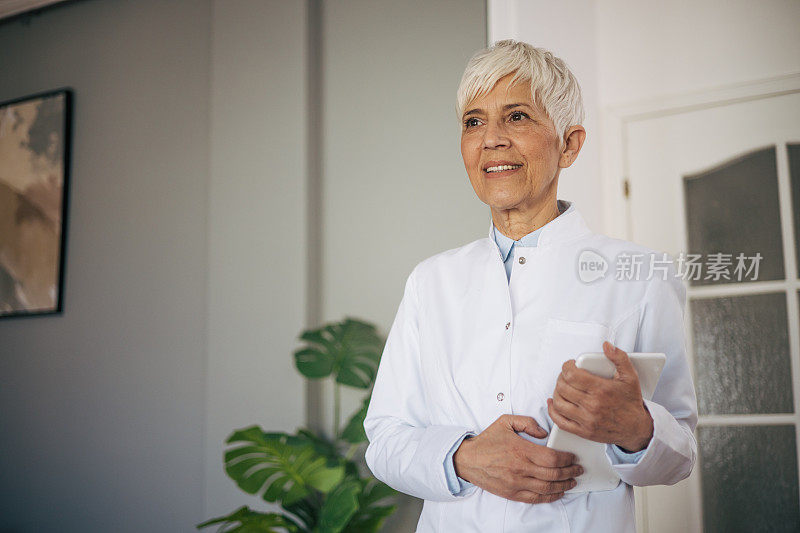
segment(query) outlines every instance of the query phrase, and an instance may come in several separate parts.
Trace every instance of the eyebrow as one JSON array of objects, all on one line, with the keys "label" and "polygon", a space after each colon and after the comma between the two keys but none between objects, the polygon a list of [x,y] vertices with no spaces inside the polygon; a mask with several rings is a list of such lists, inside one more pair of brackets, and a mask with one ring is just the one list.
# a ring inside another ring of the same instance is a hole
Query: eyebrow
[{"label": "eyebrow", "polygon": [[[516,103],[508,104],[503,106],[503,112],[513,108],[518,107],[524,107],[533,108],[527,103],[522,102],[520,103]],[[481,114],[485,114],[485,111],[483,109],[475,108],[464,113],[464,118],[470,115]]]}]

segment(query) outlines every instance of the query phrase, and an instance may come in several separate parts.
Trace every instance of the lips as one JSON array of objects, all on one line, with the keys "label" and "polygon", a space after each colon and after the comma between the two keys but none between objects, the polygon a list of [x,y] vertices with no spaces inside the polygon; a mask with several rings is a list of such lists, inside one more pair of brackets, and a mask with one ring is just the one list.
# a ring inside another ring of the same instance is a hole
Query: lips
[{"label": "lips", "polygon": [[514,172],[520,168],[522,168],[522,164],[511,161],[489,161],[483,165],[483,171],[487,177],[499,177],[508,175]]},{"label": "lips", "polygon": [[493,166],[486,169],[485,168],[485,172],[489,173],[504,172],[502,171],[516,170],[517,168],[521,168],[521,165],[499,165],[497,166]]}]

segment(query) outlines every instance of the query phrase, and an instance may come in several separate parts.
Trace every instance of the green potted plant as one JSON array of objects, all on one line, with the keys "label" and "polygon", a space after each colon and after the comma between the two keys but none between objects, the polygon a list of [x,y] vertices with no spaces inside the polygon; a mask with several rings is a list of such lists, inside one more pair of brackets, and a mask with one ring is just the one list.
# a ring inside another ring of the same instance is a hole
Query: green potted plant
[{"label": "green potted plant", "polygon": [[300,373],[310,379],[333,378],[334,413],[332,439],[303,428],[292,434],[264,431],[257,425],[236,430],[227,440],[228,447],[224,455],[225,471],[241,489],[250,494],[260,494],[264,501],[279,504],[283,512],[260,512],[244,506],[228,515],[209,520],[198,525],[198,529],[216,525],[219,532],[253,533],[258,532],[299,532],[334,533],[343,531],[365,533],[378,531],[387,517],[397,508],[387,500],[396,494],[394,490],[372,477],[362,463],[363,444],[367,442],[363,424],[369,402],[368,392],[360,408],[341,428],[341,386],[371,391],[384,343],[373,325],[347,316],[343,321],[304,331],[299,338],[308,343],[294,352],[295,364]]}]

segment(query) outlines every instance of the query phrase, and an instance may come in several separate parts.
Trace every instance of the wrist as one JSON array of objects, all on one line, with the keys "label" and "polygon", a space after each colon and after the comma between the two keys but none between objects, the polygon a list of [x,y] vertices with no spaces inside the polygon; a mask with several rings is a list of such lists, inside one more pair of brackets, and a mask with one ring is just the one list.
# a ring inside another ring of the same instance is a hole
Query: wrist
[{"label": "wrist", "polygon": [[637,426],[637,430],[630,440],[624,442],[616,443],[620,448],[627,453],[635,453],[647,448],[654,434],[654,422],[645,404],[643,402],[643,410],[640,422]]},{"label": "wrist", "polygon": [[468,457],[473,444],[473,435],[469,435],[460,444],[453,456],[453,465],[457,476],[463,480],[471,483],[470,477],[468,472],[470,461]]}]

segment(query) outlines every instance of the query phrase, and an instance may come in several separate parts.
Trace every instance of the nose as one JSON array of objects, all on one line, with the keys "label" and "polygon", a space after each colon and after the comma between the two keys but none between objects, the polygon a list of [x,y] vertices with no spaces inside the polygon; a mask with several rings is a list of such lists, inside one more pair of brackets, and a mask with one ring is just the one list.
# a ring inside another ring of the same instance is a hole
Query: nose
[{"label": "nose", "polygon": [[509,145],[509,140],[506,134],[505,126],[502,122],[494,121],[489,121],[484,129],[483,146],[486,149],[490,149],[506,147]]}]

